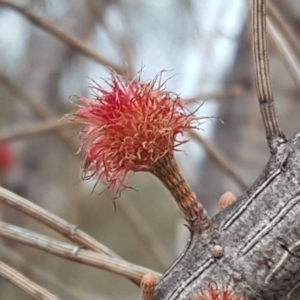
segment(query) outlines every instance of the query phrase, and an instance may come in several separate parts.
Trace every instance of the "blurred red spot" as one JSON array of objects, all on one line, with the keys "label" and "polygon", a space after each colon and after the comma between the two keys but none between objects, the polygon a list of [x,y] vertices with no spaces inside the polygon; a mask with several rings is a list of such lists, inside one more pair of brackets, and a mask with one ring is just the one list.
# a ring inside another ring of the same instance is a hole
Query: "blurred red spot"
[{"label": "blurred red spot", "polygon": [[8,171],[11,166],[12,166],[13,162],[13,155],[11,150],[8,146],[7,144],[0,144],[0,172],[4,172]]}]

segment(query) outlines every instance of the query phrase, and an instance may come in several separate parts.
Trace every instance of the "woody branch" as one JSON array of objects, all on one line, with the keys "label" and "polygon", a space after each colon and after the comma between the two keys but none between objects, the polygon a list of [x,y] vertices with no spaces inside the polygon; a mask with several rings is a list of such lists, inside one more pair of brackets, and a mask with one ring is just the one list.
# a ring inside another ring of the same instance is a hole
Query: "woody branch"
[{"label": "woody branch", "polygon": [[252,44],[254,57],[255,75],[257,94],[263,121],[266,133],[266,136],[271,153],[276,153],[278,147],[281,143],[285,143],[286,141],[285,137],[280,128],[276,112],[270,79],[268,58],[266,40],[266,5],[265,0],[252,0],[253,7],[252,20],[253,36],[253,40]]}]

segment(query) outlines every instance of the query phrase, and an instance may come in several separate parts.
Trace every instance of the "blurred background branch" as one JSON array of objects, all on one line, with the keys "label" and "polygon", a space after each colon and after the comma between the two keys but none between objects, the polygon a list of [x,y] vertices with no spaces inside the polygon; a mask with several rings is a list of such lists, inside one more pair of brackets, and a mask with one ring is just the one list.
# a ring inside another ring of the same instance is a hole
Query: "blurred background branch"
[{"label": "blurred background branch", "polygon": [[[0,82],[0,184],[15,193],[9,194],[6,190],[0,189],[0,221],[46,236],[63,243],[61,235],[86,248],[81,250],[120,260],[115,251],[126,260],[163,273],[185,246],[190,233],[182,226],[183,220],[168,192],[150,174],[139,174],[132,177],[130,184],[139,192],[125,191],[117,202],[117,209],[115,213],[108,192],[99,195],[101,185],[90,195],[94,182],[80,182],[80,155],[75,156],[80,144],[77,124],[58,119],[75,109],[69,98],[73,94],[93,97],[87,87],[93,81],[103,83],[100,78],[107,78],[111,68],[132,78],[142,67],[141,80],[150,80],[161,70],[174,70],[165,73],[165,79],[178,74],[166,83],[168,89],[180,94],[194,112],[199,102],[207,100],[198,112],[200,116],[214,116],[224,122],[205,122],[201,135],[191,132],[190,140],[176,157],[184,175],[211,215],[216,214],[219,196],[228,190],[238,195],[250,185],[260,172],[268,156],[254,90],[250,41],[249,18],[246,1],[235,0],[228,2],[219,0],[157,1],[48,0],[0,1]],[[0,249],[0,259],[63,299],[131,299],[140,297],[140,289],[125,278],[49,255],[5,238]],[[299,52],[300,12],[297,0],[286,1],[268,0],[269,36],[273,43],[269,46],[271,79],[282,128],[289,137],[297,131],[296,121],[299,115]],[[0,299],[33,299],[0,279]],[[41,219],[54,230],[40,225]],[[75,96],[72,101],[78,103]]]}]

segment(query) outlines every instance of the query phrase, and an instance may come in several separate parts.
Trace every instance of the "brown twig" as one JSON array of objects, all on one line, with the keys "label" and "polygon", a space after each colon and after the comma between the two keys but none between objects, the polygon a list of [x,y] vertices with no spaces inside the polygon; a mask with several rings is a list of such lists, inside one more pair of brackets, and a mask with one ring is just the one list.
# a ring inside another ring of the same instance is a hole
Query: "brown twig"
[{"label": "brown twig", "polygon": [[233,169],[230,164],[220,151],[211,143],[200,136],[197,132],[193,131],[190,131],[189,134],[192,138],[194,140],[201,144],[205,150],[208,156],[227,176],[233,180],[240,189],[241,191],[245,191],[248,188],[241,178]]},{"label": "brown twig", "polygon": [[280,129],[276,113],[270,79],[266,40],[266,5],[265,0],[253,0],[253,12],[252,16],[253,38],[253,44],[252,42],[254,56],[255,70],[255,75],[257,94],[268,143],[271,153],[276,153],[279,145],[286,142],[286,140]]},{"label": "brown twig", "polygon": [[106,66],[114,70],[120,74],[124,74],[124,69],[118,66],[110,61],[106,59],[94,50],[86,46],[85,43],[69,36],[62,31],[57,28],[49,21],[43,18],[38,16],[31,12],[19,6],[14,4],[9,1],[1,0],[0,5],[7,7],[19,12],[31,22],[39,27],[56,38],[69,47],[76,50],[82,54],[96,61],[102,65]]},{"label": "brown twig", "polygon": [[40,135],[53,133],[55,131],[62,130],[67,128],[76,126],[80,126],[81,125],[77,123],[64,120],[55,119],[55,120],[46,121],[42,123],[39,123],[25,127],[20,128],[0,133],[0,143],[5,142],[10,142],[16,139],[26,138],[33,137]]},{"label": "brown twig", "polygon": [[59,300],[59,298],[38,285],[30,280],[22,274],[14,269],[3,262],[0,261],[0,275],[23,290],[27,293],[34,297],[35,299],[54,300]]},{"label": "brown twig", "polygon": [[[41,250],[66,259],[88,265],[105,270],[109,271],[128,278],[136,282],[140,282],[143,276],[153,271],[128,262],[122,259],[101,254],[94,251],[81,249],[80,246],[68,244],[22,228],[17,226],[11,225],[4,222],[0,222],[0,236],[4,237]],[[160,274],[154,272],[159,278]]]}]

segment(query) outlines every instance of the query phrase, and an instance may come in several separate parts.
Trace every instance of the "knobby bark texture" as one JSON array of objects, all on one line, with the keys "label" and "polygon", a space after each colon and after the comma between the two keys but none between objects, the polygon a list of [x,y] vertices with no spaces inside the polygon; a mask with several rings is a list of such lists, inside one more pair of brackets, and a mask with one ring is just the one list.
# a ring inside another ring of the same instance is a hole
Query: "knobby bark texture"
[{"label": "knobby bark texture", "polygon": [[[154,300],[164,300],[187,299],[202,288],[208,286],[212,279],[220,286],[230,285],[237,294],[243,296],[247,299],[266,299],[270,300],[287,299],[299,299],[300,287],[300,219],[298,218],[300,211],[300,134],[297,135],[279,148],[277,154],[273,155],[262,173],[250,189],[237,199],[235,203],[214,217],[212,221],[212,226],[201,236],[197,234],[193,235],[186,249],[179,258],[159,282],[154,295]],[[216,245],[223,247],[223,257],[214,257],[213,250]]]}]

